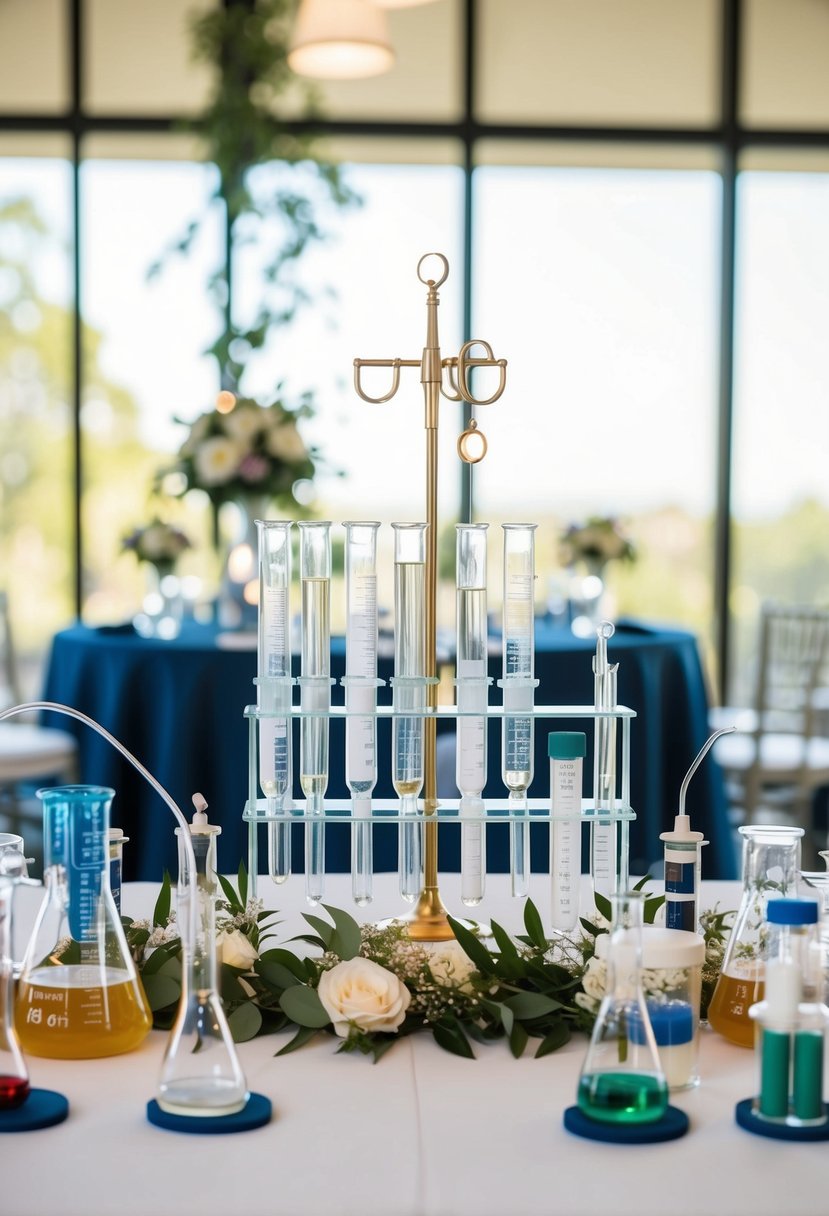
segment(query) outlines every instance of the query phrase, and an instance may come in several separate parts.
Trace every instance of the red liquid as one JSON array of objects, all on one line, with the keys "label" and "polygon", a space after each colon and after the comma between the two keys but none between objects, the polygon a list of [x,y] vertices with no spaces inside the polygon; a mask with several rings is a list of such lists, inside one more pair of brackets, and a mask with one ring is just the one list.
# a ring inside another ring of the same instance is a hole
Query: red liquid
[{"label": "red liquid", "polygon": [[28,1096],[30,1089],[28,1079],[17,1076],[0,1075],[0,1109],[11,1109],[21,1106]]}]

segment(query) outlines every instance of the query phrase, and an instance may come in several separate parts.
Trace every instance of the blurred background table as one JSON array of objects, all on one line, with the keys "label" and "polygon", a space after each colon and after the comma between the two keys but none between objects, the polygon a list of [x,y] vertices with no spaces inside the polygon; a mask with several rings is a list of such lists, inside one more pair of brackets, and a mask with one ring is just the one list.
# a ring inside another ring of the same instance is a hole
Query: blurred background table
[{"label": "blurred background table", "polygon": [[[243,708],[254,701],[255,645],[243,636],[220,635],[211,627],[188,623],[174,642],[137,637],[131,626],[93,629],[77,625],[55,635],[44,688],[45,699],[65,703],[92,716],[135,753],[185,810],[194,791],[202,791],[223,831],[219,844],[220,865],[232,870],[246,854],[246,835],[241,817],[247,794],[248,727]],[[683,775],[707,736],[708,699],[696,640],[692,633],[622,621],[609,647],[610,661],[619,663],[619,701],[638,713],[631,730],[631,798],[638,819],[631,827],[631,870],[642,873],[662,855],[659,832],[672,825]],[[112,818],[132,839],[125,853],[126,876],[150,880],[176,865],[175,843],[165,806],[119,754],[94,732],[66,718],[46,714],[46,721],[74,731],[79,743],[80,780],[111,785],[117,792]],[[537,704],[593,704],[592,642],[539,619],[536,629]],[[706,832],[705,874],[723,879],[735,876],[735,859],[722,776],[714,763],[708,760],[691,784],[687,805],[695,828]],[[548,729],[584,729],[584,723],[561,721],[536,725],[534,797],[546,797],[550,789],[546,737]],[[329,797],[345,798],[343,726],[332,724]],[[379,723],[377,797],[391,797],[389,722]],[[375,828],[375,862],[378,869],[397,868],[396,830],[388,825]],[[345,828],[327,831],[327,866],[333,871],[349,867],[349,839]],[[451,734],[439,740],[439,794],[454,795],[454,764]],[[488,831],[489,869],[500,872],[508,868],[507,829],[501,825]],[[505,796],[500,780],[500,723],[491,723],[488,796]],[[459,833],[451,827],[441,833],[441,867],[451,871],[459,866]],[[533,830],[533,868],[546,869],[547,829]],[[345,640],[332,640],[332,677],[344,675]],[[499,678],[502,664],[495,640],[489,675]],[[392,675],[392,658],[381,658],[379,675],[387,680]],[[585,790],[589,790],[593,763],[587,751]],[[301,851],[301,828],[294,843]]]}]

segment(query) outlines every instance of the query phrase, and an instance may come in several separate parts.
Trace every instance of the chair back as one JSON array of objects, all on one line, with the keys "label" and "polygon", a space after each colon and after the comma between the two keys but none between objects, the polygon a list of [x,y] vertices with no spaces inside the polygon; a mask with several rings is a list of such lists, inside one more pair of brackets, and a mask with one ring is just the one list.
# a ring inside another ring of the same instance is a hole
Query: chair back
[{"label": "chair back", "polygon": [[16,658],[15,654],[7,593],[0,589],[0,710],[20,703],[21,699]]},{"label": "chair back", "polygon": [[804,738],[811,738],[815,730],[815,694],[829,659],[829,610],[809,607],[798,607],[767,604],[762,608],[759,664],[755,708],[757,712],[758,734],[773,733],[795,734]]}]

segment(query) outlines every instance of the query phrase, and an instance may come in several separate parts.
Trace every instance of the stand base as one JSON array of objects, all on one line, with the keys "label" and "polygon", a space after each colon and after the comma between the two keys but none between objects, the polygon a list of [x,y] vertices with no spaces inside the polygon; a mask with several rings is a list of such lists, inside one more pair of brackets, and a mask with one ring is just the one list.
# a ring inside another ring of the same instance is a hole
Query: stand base
[{"label": "stand base", "polygon": [[17,1108],[0,1111],[0,1133],[7,1133],[31,1131],[50,1127],[61,1123],[67,1118],[69,1111],[69,1101],[61,1094],[54,1091],[39,1089],[32,1089],[24,1103]]},{"label": "stand base", "polygon": [[204,1116],[189,1116],[174,1114],[164,1111],[154,1099],[147,1103],[147,1118],[150,1123],[166,1130],[196,1134],[228,1134],[253,1130],[268,1124],[272,1115],[272,1105],[270,1099],[261,1094],[251,1093],[245,1107],[240,1111],[230,1115]]},{"label": "stand base", "polygon": [[570,1132],[581,1137],[603,1142],[626,1144],[645,1144],[663,1142],[680,1138],[686,1134],[690,1126],[688,1116],[677,1108],[669,1105],[663,1117],[656,1122],[625,1124],[605,1123],[588,1118],[576,1105],[565,1109],[563,1120],[565,1128]]},{"label": "stand base", "polygon": [[829,1140],[829,1113],[824,1105],[825,1116],[823,1122],[800,1127],[771,1121],[756,1114],[753,1109],[753,1099],[749,1098],[738,1103],[735,1109],[735,1120],[740,1127],[751,1133],[773,1139],[803,1141],[822,1141]]}]

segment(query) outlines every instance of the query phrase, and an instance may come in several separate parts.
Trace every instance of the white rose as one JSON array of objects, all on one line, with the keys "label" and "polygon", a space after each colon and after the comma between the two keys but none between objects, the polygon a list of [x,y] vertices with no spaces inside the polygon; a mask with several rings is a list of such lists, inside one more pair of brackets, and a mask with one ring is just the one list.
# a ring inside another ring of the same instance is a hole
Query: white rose
[{"label": "white rose", "polygon": [[337,1036],[347,1038],[352,1028],[371,1032],[396,1032],[403,1021],[411,999],[410,991],[394,974],[370,960],[357,957],[338,964],[329,971],[323,972],[318,985],[318,992],[322,1005],[332,1021]]},{"label": "white rose", "polygon": [[244,442],[245,446],[249,446],[252,439],[264,428],[265,422],[262,411],[258,407],[244,406],[238,406],[222,417],[222,425],[227,434],[237,440]]},{"label": "white rose", "polygon": [[440,944],[429,951],[428,964],[434,980],[442,986],[453,987],[466,992],[472,992],[474,987],[468,982],[470,975],[477,969],[457,941],[449,941]]},{"label": "white rose", "polygon": [[206,486],[223,484],[233,477],[244,454],[243,446],[231,439],[218,436],[204,441],[194,455],[194,462],[200,484]]},{"label": "white rose", "polygon": [[294,424],[289,422],[278,426],[270,431],[266,439],[266,448],[271,456],[294,464],[299,463],[307,457],[307,449]]},{"label": "white rose", "polygon": [[218,935],[217,944],[219,955],[221,962],[241,970],[249,971],[258,957],[258,953],[249,940],[239,929],[227,932],[223,932]]},{"label": "white rose", "polygon": [[589,961],[582,979],[582,987],[588,996],[596,1000],[601,1000],[605,994],[606,984],[606,961],[593,957]]}]

